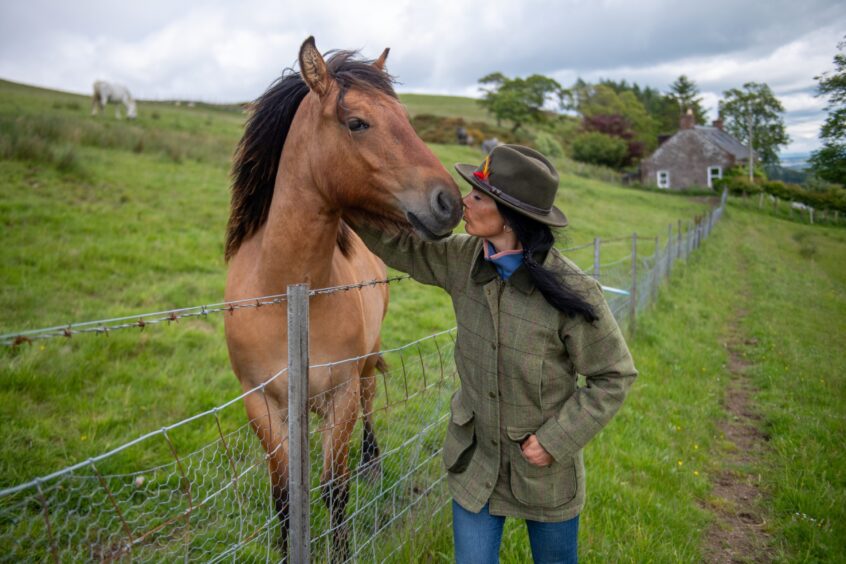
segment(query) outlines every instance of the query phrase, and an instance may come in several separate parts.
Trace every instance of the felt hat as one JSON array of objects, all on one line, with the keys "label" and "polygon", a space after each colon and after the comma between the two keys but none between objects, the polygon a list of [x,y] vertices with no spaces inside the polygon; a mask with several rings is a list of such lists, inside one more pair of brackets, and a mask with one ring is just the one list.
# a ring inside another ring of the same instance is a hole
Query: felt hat
[{"label": "felt hat", "polygon": [[502,204],[522,214],[547,225],[558,227],[565,227],[569,223],[563,212],[553,204],[559,181],[558,173],[546,157],[533,149],[521,145],[504,144],[494,148],[483,163],[479,166],[459,163],[454,166],[459,174],[472,185],[490,196]]}]

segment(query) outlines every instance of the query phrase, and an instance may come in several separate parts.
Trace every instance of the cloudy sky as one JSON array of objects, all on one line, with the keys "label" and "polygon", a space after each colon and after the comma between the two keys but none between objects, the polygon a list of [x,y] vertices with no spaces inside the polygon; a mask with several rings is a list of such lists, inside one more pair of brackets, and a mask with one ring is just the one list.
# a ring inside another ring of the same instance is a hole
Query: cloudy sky
[{"label": "cloudy sky", "polygon": [[0,3],[0,78],[83,93],[97,77],[124,83],[141,99],[183,98],[217,102],[245,101],[257,97],[284,68],[294,64],[300,43],[313,33],[319,49],[358,49],[374,59],[386,45],[392,47],[387,69],[399,78],[398,91],[478,96],[477,79],[497,69],[509,76],[539,73],[554,77],[566,87],[580,76],[588,80],[603,78],[624,79],[664,90],[682,72],[697,82],[713,118],[722,91],[749,81],[767,82],[784,104],[791,143],[784,152],[806,152],[820,146],[817,138],[825,101],[814,96],[815,76],[832,68],[837,43],[846,35],[846,4],[836,0],[721,0],[677,2],[666,0],[528,0],[507,2],[495,0],[371,0],[367,2],[308,0],[182,2],[178,0],[147,0],[132,2],[53,1],[31,0]]}]

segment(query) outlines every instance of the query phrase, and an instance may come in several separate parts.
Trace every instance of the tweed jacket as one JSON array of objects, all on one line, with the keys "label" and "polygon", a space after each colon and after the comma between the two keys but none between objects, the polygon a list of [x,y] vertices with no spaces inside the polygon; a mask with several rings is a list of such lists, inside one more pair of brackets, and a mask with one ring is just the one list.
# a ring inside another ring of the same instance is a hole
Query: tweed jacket
[{"label": "tweed jacket", "polygon": [[[356,230],[370,249],[393,268],[406,272],[421,283],[440,286],[451,295],[457,322],[455,361],[461,384],[451,401],[451,415],[443,448],[443,458],[451,494],[462,507],[476,513],[488,502],[490,513],[546,522],[564,521],[579,514],[585,501],[585,478],[582,449],[616,413],[637,374],[626,343],[597,282],[553,249],[538,260],[561,275],[568,286],[577,290],[594,306],[600,319],[590,324],[581,317],[568,317],[550,305],[535,287],[525,267],[520,267],[506,282],[497,276],[494,265],[483,259],[482,239],[458,233],[438,242],[427,242],[406,234],[383,234],[368,227],[357,226]],[[532,465],[523,457],[520,443],[533,433],[555,461],[545,468]],[[586,386],[577,386],[578,374],[585,376]]]}]

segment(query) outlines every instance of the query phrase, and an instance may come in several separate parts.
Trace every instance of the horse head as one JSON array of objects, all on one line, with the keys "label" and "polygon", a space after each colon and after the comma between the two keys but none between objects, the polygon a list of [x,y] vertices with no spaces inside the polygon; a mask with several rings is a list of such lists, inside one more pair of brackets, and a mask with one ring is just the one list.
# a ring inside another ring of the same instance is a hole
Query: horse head
[{"label": "horse head", "polygon": [[375,222],[413,231],[426,240],[445,237],[458,223],[462,214],[461,196],[455,181],[412,128],[407,112],[394,93],[392,79],[384,67],[389,50],[385,49],[379,58],[369,63],[352,64],[350,52],[337,52],[326,61],[316,47],[312,36],[301,45],[299,59],[302,77],[310,91],[303,100],[301,110],[311,115],[312,128],[308,133],[310,169],[319,171],[322,180],[318,185],[348,218]]}]

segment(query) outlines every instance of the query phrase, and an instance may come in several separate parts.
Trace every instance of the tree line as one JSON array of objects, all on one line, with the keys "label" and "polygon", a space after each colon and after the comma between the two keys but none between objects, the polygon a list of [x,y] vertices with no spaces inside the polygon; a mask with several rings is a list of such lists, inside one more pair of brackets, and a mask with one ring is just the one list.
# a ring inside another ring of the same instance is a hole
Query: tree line
[{"label": "tree line", "polygon": [[[556,122],[572,120],[574,115],[581,125],[572,141],[572,152],[575,159],[620,169],[635,164],[654,150],[662,136],[668,137],[677,131],[682,116],[690,111],[696,124],[706,125],[706,113],[697,83],[685,75],[681,75],[663,92],[650,86],[642,87],[636,83],[603,79],[593,85],[579,78],[570,88],[563,88],[555,79],[535,74],[526,78],[506,76],[497,71],[479,79],[484,94],[479,103],[496,118],[498,124],[509,122],[513,133],[530,124],[542,130],[556,131]],[[778,148],[790,143],[783,120],[784,109],[767,84],[750,82],[724,92],[719,107],[719,114],[727,130],[745,145],[750,142],[764,164],[778,164]]]},{"label": "tree line", "polygon": [[[606,166],[619,171],[634,171],[639,161],[653,152],[662,139],[668,138],[679,129],[682,116],[688,114],[696,125],[706,125],[706,112],[697,82],[682,74],[663,91],[623,80],[602,79],[593,84],[580,79],[566,89],[552,78],[537,74],[526,77],[509,77],[500,72],[495,72],[478,79],[484,95],[479,102],[496,120],[498,126],[509,125],[511,134],[519,139],[521,133],[531,136],[538,149],[553,156],[567,153],[576,160]],[[758,159],[757,168],[750,162],[743,168],[747,181],[741,184],[739,171],[733,171],[731,183],[734,190],[746,193],[755,190],[748,186],[768,181],[763,170],[780,171],[779,150],[790,142],[784,122],[785,108],[766,83],[748,82],[741,86],[724,91],[717,108],[722,127],[744,145],[752,147]],[[828,97],[827,118],[819,134],[825,145],[811,156],[809,176],[802,186],[780,183],[769,186],[763,190],[778,196],[796,195],[798,190],[834,193],[846,185],[846,58],[844,37],[834,58],[834,70],[818,77],[818,95]],[[800,200],[819,204],[830,200],[836,209],[842,206],[843,196],[838,192],[830,198],[811,196]]]}]

